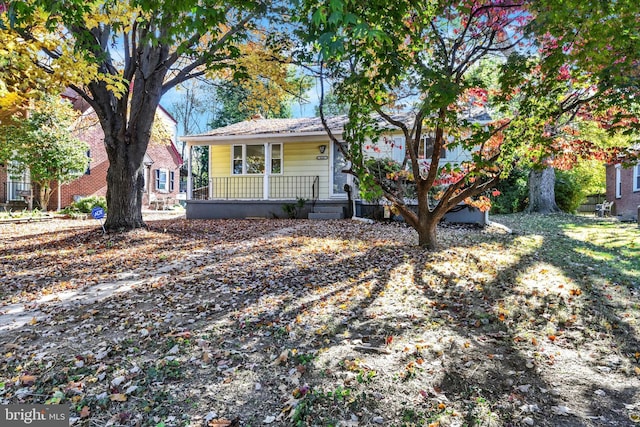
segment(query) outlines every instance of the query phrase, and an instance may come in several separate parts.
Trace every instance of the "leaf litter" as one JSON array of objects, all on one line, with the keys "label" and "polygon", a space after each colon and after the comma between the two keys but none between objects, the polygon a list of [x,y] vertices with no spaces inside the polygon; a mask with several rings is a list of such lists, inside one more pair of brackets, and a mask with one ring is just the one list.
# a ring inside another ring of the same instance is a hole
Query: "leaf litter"
[{"label": "leaf litter", "polygon": [[[11,225],[0,229],[2,277],[0,312],[19,305],[30,321],[0,331],[0,403],[57,403],[70,405],[73,425],[224,426],[277,425],[408,426],[517,425],[562,426],[638,425],[640,409],[639,285],[633,251],[618,255],[619,269],[604,261],[613,249],[578,238],[579,227],[563,232],[562,225],[576,217],[545,218],[510,216],[499,219],[515,231],[509,235],[500,227],[441,226],[441,250],[429,253],[415,246],[415,232],[399,224],[366,224],[348,221],[264,220],[188,221],[181,219],[149,221],[150,228],[109,236],[87,222],[54,220],[48,223]],[[581,220],[579,225],[601,234],[621,231],[601,222]],[[75,291],[75,300],[60,297]]]}]

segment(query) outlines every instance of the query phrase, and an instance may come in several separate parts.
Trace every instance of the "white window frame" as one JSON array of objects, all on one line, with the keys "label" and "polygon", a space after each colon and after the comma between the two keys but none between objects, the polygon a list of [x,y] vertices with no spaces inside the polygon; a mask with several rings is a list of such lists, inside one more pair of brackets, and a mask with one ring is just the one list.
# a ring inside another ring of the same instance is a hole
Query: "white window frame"
[{"label": "white window frame", "polygon": [[[423,159],[431,161],[432,156],[428,156],[429,146],[428,141],[431,140],[433,141],[432,145],[436,144],[435,143],[435,137],[429,134],[425,134],[421,136],[421,140],[419,144],[418,151],[418,157],[422,156]],[[444,146],[441,150],[440,160],[446,160],[448,155],[448,150]],[[420,153],[420,145],[422,145],[423,150]]]},{"label": "white window frame", "polygon": [[640,162],[634,166],[633,169],[633,191],[636,192],[640,191]]},{"label": "white window frame", "polygon": [[616,163],[615,168],[615,198],[618,199],[622,198],[622,190],[621,169],[621,165]]},{"label": "white window frame", "polygon": [[406,155],[406,142],[404,136],[393,136],[392,158],[395,161],[401,164],[404,162]]},{"label": "white window frame", "polygon": [[[269,143],[267,144],[233,144],[231,150],[231,168],[230,166],[231,175],[236,176],[248,175],[250,176],[281,175],[283,172],[283,168],[284,164],[283,159],[283,143]],[[265,170],[261,173],[251,173],[247,172],[247,146],[253,146],[264,147],[264,166]],[[273,163],[274,158],[273,157],[273,146],[280,146],[280,151],[279,158],[280,168],[280,172],[274,172]],[[238,173],[236,170],[235,165],[237,161],[241,161],[241,168]],[[241,158],[236,158],[236,148],[241,148]]]},{"label": "white window frame", "polygon": [[[281,175],[283,172],[283,143],[270,143],[269,146],[269,157],[270,161],[269,166],[270,167],[269,174],[274,175]],[[274,172],[273,164],[274,160],[279,160],[279,172]],[[279,158],[274,157],[274,152],[273,150],[274,146],[279,146]]]},{"label": "white window frame", "polygon": [[[155,190],[158,192],[169,193],[169,170],[164,168],[160,168],[155,170]],[[161,186],[162,181],[161,177],[164,175],[165,179],[164,180],[164,185]]]}]

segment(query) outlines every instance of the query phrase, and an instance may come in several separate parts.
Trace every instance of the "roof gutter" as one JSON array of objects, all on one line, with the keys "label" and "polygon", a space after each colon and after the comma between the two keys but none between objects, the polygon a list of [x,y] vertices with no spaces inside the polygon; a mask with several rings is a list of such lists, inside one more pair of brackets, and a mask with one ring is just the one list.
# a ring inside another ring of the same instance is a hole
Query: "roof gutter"
[{"label": "roof gutter", "polygon": [[209,135],[191,136],[181,136],[179,139],[192,145],[223,145],[235,142],[258,141],[268,139],[274,139],[281,140],[285,139],[290,140],[296,140],[302,142],[310,140],[317,140],[322,137],[327,138],[329,137],[325,131],[315,131],[313,132],[277,133],[253,134],[229,135],[221,135],[213,136]]}]

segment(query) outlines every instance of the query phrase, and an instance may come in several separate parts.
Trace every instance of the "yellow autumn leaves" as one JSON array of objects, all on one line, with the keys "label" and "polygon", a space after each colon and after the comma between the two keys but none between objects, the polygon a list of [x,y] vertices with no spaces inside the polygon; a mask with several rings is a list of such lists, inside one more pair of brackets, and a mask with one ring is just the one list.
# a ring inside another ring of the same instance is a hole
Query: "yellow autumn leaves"
[{"label": "yellow autumn leaves", "polygon": [[[61,26],[53,30],[47,27],[47,13],[35,11],[25,25],[29,28],[28,35],[23,35],[19,28],[12,28],[5,13],[0,16],[0,122],[4,120],[24,106],[27,100],[39,96],[43,93],[51,93],[60,92],[71,83],[78,85],[83,85],[96,80],[104,82],[115,94],[122,93],[126,87],[119,77],[100,73],[97,65],[81,55],[74,49],[73,40]],[[101,23],[100,14],[96,13],[87,18],[87,24],[90,28]]]}]

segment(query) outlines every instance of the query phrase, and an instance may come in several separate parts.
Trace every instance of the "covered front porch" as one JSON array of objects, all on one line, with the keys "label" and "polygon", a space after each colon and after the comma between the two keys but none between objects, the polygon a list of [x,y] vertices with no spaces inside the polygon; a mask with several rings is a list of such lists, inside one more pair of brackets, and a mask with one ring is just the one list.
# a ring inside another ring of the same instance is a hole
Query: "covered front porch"
[{"label": "covered front porch", "polygon": [[[281,218],[348,217],[353,209],[347,210],[351,199],[345,190],[345,184],[353,185],[353,179],[347,172],[348,167],[341,152],[329,140],[318,118],[297,119],[256,119],[213,130],[206,134],[181,137],[187,146],[187,183],[186,218],[248,218],[252,217]],[[193,173],[193,168],[201,167],[202,161],[193,163],[195,151],[198,159],[207,158],[207,169],[205,173]],[[195,183],[204,174],[204,180]]]},{"label": "covered front porch", "polygon": [[194,188],[186,202],[186,217],[192,219],[264,218],[344,218],[350,215],[351,209],[348,201],[343,198],[328,200],[319,200],[320,188],[320,177],[316,175],[302,176],[263,176],[213,177],[206,184]]},{"label": "covered front porch", "polygon": [[206,185],[194,188],[188,200],[296,200],[303,199],[315,202],[319,196],[320,177],[316,175],[304,176],[281,176],[261,175],[259,176],[246,176],[214,177],[209,179]]}]

